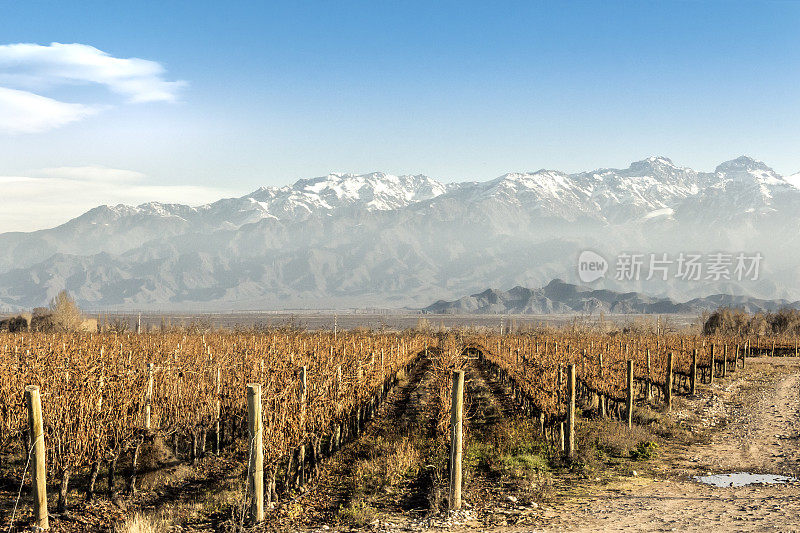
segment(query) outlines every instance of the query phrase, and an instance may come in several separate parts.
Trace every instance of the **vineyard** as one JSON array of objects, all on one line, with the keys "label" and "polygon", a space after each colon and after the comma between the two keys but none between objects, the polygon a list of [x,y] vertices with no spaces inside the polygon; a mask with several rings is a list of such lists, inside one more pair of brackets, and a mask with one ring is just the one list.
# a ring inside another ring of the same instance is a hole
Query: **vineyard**
[{"label": "vineyard", "polygon": [[[307,332],[289,329],[257,333],[54,334],[34,333],[0,334],[0,460],[17,486],[32,477],[37,436],[31,434],[30,387],[39,387],[47,483],[57,513],[65,513],[70,491],[82,490],[91,501],[103,472],[110,498],[119,490],[120,464],[125,461],[125,492],[135,493],[141,448],[157,439],[169,444],[175,456],[191,464],[206,456],[238,451],[249,465],[247,389],[250,384],[260,385],[260,424],[263,429],[263,486],[258,485],[268,508],[315,478],[326,459],[357,438],[400,377],[424,362],[429,364],[435,396],[436,432],[442,442],[450,440],[451,374],[472,359],[480,361],[506,387],[519,411],[537,422],[544,438],[568,456],[574,448],[574,408],[576,400],[606,416],[629,420],[635,404],[670,405],[673,394],[692,394],[698,382],[710,382],[742,366],[753,350],[796,351],[796,344],[744,338],[676,335],[581,335],[557,332],[496,335],[467,330],[447,333]],[[22,490],[19,503],[1,520],[12,528],[38,518],[21,511],[30,507],[31,496]],[[81,487],[69,482],[81,478]]]}]

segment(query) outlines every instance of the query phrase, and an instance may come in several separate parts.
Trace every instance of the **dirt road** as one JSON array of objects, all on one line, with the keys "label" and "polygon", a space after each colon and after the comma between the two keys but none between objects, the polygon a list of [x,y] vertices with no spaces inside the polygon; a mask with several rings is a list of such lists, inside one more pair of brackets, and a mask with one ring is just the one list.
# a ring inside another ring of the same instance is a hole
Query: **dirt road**
[{"label": "dirt road", "polygon": [[536,527],[497,529],[504,532],[541,531],[800,531],[800,484],[716,488],[694,482],[692,476],[710,473],[751,472],[796,475],[800,472],[800,363],[797,358],[760,358],[749,360],[746,372],[737,371],[720,383],[703,387],[697,399],[681,399],[675,413],[684,426],[707,437],[707,443],[667,447],[659,460],[649,467],[650,471],[599,487],[586,484],[576,495],[542,511]]}]

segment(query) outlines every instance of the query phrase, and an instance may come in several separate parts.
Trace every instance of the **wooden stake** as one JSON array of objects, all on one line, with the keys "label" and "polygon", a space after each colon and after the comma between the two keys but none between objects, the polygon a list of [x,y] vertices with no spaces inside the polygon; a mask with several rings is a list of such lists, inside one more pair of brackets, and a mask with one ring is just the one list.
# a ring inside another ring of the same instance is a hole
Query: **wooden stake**
[{"label": "wooden stake", "polygon": [[306,404],[307,396],[307,366],[302,366],[300,378],[301,382],[301,412],[300,414],[301,418],[300,429],[301,427],[301,432],[305,430],[305,424],[307,408]]},{"label": "wooden stake", "polygon": [[741,359],[741,367],[744,368],[744,364],[745,358],[748,355],[750,346],[750,342],[751,341],[747,340],[742,348]]},{"label": "wooden stake", "polygon": [[248,468],[248,485],[253,498],[251,505],[251,518],[256,522],[261,522],[264,518],[263,463],[264,458],[263,451],[263,444],[261,406],[261,384],[247,384],[247,393],[249,453],[250,457]]},{"label": "wooden stake", "polygon": [[461,509],[462,460],[463,416],[464,370],[453,371],[452,378],[451,430],[450,476],[449,497],[449,505],[451,510]]},{"label": "wooden stake", "polygon": [[671,410],[672,397],[673,375],[673,353],[669,351],[667,361],[667,369],[665,389],[664,388],[666,408],[668,412]]},{"label": "wooden stake", "polygon": [[710,373],[709,384],[713,384],[714,379],[715,375],[715,354],[714,345],[712,342],[710,349],[711,354],[710,361],[711,362],[710,367]]},{"label": "wooden stake", "polygon": [[723,345],[723,360],[721,372],[721,376],[719,376],[723,378],[726,377],[727,369],[727,343]]},{"label": "wooden stake", "polygon": [[627,408],[626,415],[628,428],[632,428],[632,419],[634,403],[634,394],[633,385],[634,379],[633,364],[633,360],[627,360]]},{"label": "wooden stake", "polygon": [[569,403],[567,413],[567,428],[566,451],[567,458],[571,459],[574,457],[575,447],[574,437],[575,429],[575,417],[576,395],[576,370],[574,364],[568,364],[568,375],[567,379],[569,398]]},{"label": "wooden stake", "polygon": [[221,368],[217,367],[216,374],[215,392],[217,398],[215,406],[215,440],[214,453],[219,455],[221,447],[221,402],[220,398],[221,392]]},{"label": "wooden stake", "polygon": [[44,438],[40,391],[38,386],[26,386],[25,391],[25,397],[28,411],[29,427],[33,449],[33,460],[32,481],[34,514],[33,518],[35,527],[41,530],[49,530],[49,523],[46,488],[46,451]]},{"label": "wooden stake", "polygon": [[150,430],[151,428],[151,408],[153,389],[153,373],[154,363],[148,363],[147,365],[148,381],[145,404],[145,429]]},{"label": "wooden stake", "polygon": [[697,367],[697,350],[698,349],[694,348],[692,354],[692,362],[690,374],[690,393],[693,397],[696,393],[696,389]]},{"label": "wooden stake", "polygon": [[651,375],[651,355],[649,347],[646,351],[647,380],[646,383],[646,398],[647,402],[650,402],[652,398],[652,389],[651,384],[652,386]]}]

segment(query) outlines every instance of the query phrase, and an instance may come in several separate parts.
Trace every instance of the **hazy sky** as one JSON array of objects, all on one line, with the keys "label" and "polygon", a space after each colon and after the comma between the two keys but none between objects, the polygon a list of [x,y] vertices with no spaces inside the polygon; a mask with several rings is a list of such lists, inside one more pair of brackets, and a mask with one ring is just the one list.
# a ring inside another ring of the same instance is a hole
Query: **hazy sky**
[{"label": "hazy sky", "polygon": [[800,2],[362,2],[241,3],[237,2],[25,2],[3,2],[0,26],[0,232],[61,222],[97,203],[142,202],[148,199],[197,203],[335,171],[360,172],[424,173],[443,180],[490,179],[506,172],[553,168],[571,171],[623,166],[650,155],[666,155],[681,165],[710,171],[720,162],[747,153],[785,174],[800,172]]}]

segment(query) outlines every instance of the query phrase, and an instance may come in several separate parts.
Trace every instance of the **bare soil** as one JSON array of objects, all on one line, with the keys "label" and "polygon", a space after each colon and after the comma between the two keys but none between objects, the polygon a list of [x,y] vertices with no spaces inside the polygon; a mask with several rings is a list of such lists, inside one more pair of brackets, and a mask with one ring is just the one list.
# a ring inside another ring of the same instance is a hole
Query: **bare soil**
[{"label": "bare soil", "polygon": [[[688,445],[679,441],[666,444],[660,457],[643,466],[636,476],[623,476],[604,485],[586,482],[564,490],[559,502],[542,510],[534,530],[590,531],[800,531],[800,484],[749,486],[737,488],[718,488],[698,483],[692,477],[709,473],[749,472],[782,474],[796,477],[800,470],[800,359],[792,357],[780,358],[748,358],[748,368],[732,373],[725,379],[701,388],[697,398],[681,398],[672,416],[681,426],[699,437],[701,442]],[[508,533],[532,529],[512,527],[494,529]]]}]

